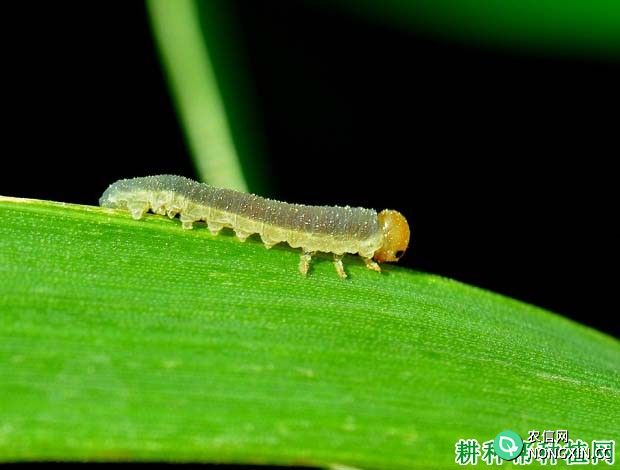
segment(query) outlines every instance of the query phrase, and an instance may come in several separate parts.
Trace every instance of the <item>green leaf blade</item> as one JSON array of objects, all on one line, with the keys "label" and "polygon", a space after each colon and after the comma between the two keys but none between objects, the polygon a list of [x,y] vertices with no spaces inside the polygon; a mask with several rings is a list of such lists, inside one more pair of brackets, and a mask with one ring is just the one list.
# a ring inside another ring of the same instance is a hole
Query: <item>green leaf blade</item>
[{"label": "green leaf blade", "polygon": [[506,427],[526,436],[529,429],[568,429],[572,436],[584,439],[620,439],[618,421],[620,414],[619,341],[544,310],[439,277],[388,266],[383,274],[371,272],[352,256],[344,260],[350,279],[341,282],[328,259],[318,261],[307,279],[297,273],[298,252],[280,246],[267,251],[257,239],[241,243],[228,233],[213,237],[204,227],[184,232],[178,222],[154,215],[136,222],[125,213],[99,208],[2,198],[0,209],[0,460],[138,460],[263,463],[329,466],[335,464],[366,468],[450,467],[454,461],[454,444],[458,438],[491,439]]}]

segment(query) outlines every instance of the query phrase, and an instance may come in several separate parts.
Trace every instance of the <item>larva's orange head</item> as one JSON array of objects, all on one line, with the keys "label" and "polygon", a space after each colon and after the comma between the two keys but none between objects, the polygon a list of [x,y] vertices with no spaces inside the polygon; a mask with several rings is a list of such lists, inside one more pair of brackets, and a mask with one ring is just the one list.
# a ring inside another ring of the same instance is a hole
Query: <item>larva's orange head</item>
[{"label": "larva's orange head", "polygon": [[410,230],[407,221],[403,215],[397,211],[391,210],[384,210],[378,214],[378,220],[383,232],[383,242],[381,247],[374,253],[374,259],[379,262],[396,262],[403,256],[408,246],[410,238]]}]

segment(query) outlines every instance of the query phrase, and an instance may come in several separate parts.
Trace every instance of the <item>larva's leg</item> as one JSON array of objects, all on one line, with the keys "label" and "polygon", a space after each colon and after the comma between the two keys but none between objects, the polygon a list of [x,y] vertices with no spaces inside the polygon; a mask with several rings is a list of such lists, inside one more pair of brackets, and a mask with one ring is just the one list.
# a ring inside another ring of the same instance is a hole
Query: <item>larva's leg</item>
[{"label": "larva's leg", "polygon": [[344,269],[344,267],[342,261],[342,256],[344,255],[336,255],[335,253],[334,258],[334,264],[337,272],[340,278],[343,279],[347,278],[347,275]]},{"label": "larva's leg", "polygon": [[172,219],[173,218],[181,212],[182,208],[182,204],[181,204],[177,201],[175,201],[174,197],[171,197],[169,201],[166,204],[166,208],[168,217]]},{"label": "larva's leg", "polygon": [[223,226],[224,225],[211,221],[207,221],[208,228],[212,235],[216,235],[222,230]]},{"label": "larva's leg", "polygon": [[154,196],[153,196],[151,200],[151,209],[153,213],[160,215],[164,215],[166,214],[166,210],[164,206],[165,201],[163,201],[160,197]]},{"label": "larva's leg", "polygon": [[133,219],[137,220],[142,218],[144,214],[148,211],[149,206],[148,202],[135,201],[133,202],[128,202],[127,208],[131,215]]},{"label": "larva's leg", "polygon": [[377,263],[370,258],[368,258],[362,257],[368,269],[373,270],[377,272],[381,272],[381,269],[378,263]]},{"label": "larva's leg", "polygon": [[302,275],[306,276],[308,272],[309,269],[312,256],[312,254],[314,253],[303,250],[301,256],[300,255],[299,271],[300,271]]},{"label": "larva's leg", "polygon": [[264,228],[265,227],[261,227],[261,231],[259,233],[262,241],[266,249],[271,249],[274,245],[278,243],[278,241],[273,239],[265,233]]},{"label": "larva's leg", "polygon": [[182,223],[182,228],[185,229],[192,229],[193,227],[193,222],[196,220],[193,218],[191,218],[181,214],[180,219]]},{"label": "larva's leg", "polygon": [[236,237],[242,242],[245,242],[248,237],[249,237],[250,233],[238,230],[235,230]]}]

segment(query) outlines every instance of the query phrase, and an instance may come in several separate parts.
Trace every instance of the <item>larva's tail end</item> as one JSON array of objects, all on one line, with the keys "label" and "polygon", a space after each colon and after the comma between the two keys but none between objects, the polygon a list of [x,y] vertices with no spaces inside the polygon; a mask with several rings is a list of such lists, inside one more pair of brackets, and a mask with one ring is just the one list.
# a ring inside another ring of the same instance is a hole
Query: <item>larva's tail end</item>
[{"label": "larva's tail end", "polygon": [[382,245],[374,254],[374,259],[379,262],[397,262],[404,254],[408,247],[410,239],[410,229],[407,220],[400,212],[393,210],[384,210],[378,214],[378,220],[382,228],[383,234],[383,241]]},{"label": "larva's tail end", "polygon": [[101,207],[111,208],[115,207],[115,205],[111,200],[109,196],[109,191],[106,190],[100,198],[98,202]]},{"label": "larva's tail end", "polygon": [[118,206],[117,201],[119,181],[117,181],[109,186],[107,188],[99,199],[99,206],[107,208],[115,208]]}]

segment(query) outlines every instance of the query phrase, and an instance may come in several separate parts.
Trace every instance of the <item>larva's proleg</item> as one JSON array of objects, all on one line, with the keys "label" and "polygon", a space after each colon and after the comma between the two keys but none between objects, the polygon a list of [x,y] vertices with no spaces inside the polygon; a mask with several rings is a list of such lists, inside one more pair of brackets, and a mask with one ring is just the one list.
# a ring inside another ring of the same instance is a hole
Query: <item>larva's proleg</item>
[{"label": "larva's proleg", "polygon": [[312,255],[316,252],[333,253],[335,270],[342,279],[347,277],[342,260],[345,253],[360,254],[369,270],[381,271],[377,262],[395,262],[403,255],[408,246],[410,235],[408,223],[400,213],[390,210],[385,210],[379,213],[370,209],[349,207],[313,206],[285,203],[227,189],[217,188],[175,175],[159,175],[117,181],[106,190],[99,201],[101,206],[128,210],[133,218],[140,219],[148,210],[172,218],[179,214],[183,229],[191,229],[195,222],[204,221],[215,236],[224,227],[233,229],[238,239],[244,242],[251,234],[258,234],[267,248],[282,242],[288,243],[292,248],[302,248],[299,269],[304,276],[309,271]]},{"label": "larva's proleg", "polygon": [[223,227],[223,225],[219,223],[213,221],[207,220],[207,224],[208,228],[212,235],[216,235],[220,232]]},{"label": "larva's proleg", "polygon": [[193,223],[196,219],[189,217],[182,213],[181,212],[180,219],[180,220],[182,224],[182,228],[185,229],[192,229],[193,227]]},{"label": "larva's proleg", "polygon": [[141,219],[148,210],[149,206],[145,201],[130,201],[127,205],[127,209],[135,220]]},{"label": "larva's proleg", "polygon": [[243,231],[235,231],[235,234],[237,238],[240,242],[245,242],[247,239],[251,234],[248,233]]}]

